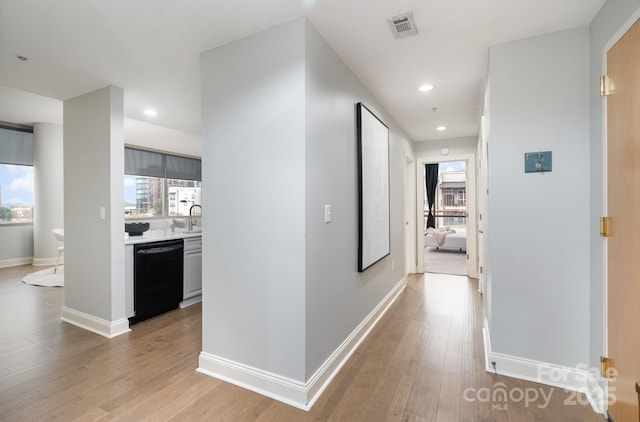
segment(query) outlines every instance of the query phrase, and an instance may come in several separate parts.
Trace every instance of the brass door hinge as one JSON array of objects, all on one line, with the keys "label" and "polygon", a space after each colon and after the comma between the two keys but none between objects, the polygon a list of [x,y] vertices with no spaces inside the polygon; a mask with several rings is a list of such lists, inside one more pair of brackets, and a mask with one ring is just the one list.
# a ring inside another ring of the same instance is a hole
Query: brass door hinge
[{"label": "brass door hinge", "polygon": [[609,237],[611,234],[611,230],[610,217],[604,217],[604,216],[600,218],[600,236],[603,237]]},{"label": "brass door hinge", "polygon": [[610,83],[608,75],[602,75],[600,78],[600,95],[601,97],[608,96],[610,92]]},{"label": "brass door hinge", "polygon": [[609,372],[610,362],[609,358],[602,356],[600,357],[601,371],[601,376],[604,378],[608,378]]}]

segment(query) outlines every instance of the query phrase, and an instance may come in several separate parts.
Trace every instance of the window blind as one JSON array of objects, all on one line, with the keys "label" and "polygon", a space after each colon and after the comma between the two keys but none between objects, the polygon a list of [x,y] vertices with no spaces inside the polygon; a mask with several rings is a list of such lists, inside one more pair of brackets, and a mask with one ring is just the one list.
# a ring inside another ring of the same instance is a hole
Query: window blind
[{"label": "window blind", "polygon": [[172,179],[179,179],[197,181],[201,181],[201,160],[171,155],[167,155],[166,168],[166,177]]},{"label": "window blind", "polygon": [[33,134],[29,132],[9,129],[4,128],[0,128],[0,163],[4,164],[25,165],[33,166]]},{"label": "window blind", "polygon": [[129,148],[125,148],[125,174],[152,177],[201,181],[201,160],[154,152]]},{"label": "window blind", "polygon": [[165,178],[165,163],[164,154],[153,152],[129,148],[125,148],[125,174],[143,176]]}]

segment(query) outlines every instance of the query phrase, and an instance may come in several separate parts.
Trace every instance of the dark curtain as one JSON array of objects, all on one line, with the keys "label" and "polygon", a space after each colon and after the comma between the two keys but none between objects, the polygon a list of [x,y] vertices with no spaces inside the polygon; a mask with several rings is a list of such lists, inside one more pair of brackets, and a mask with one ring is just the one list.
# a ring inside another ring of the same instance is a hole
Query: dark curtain
[{"label": "dark curtain", "polygon": [[438,172],[439,166],[436,162],[436,164],[425,164],[425,178],[427,199],[429,208],[427,222],[427,228],[435,228],[435,218],[433,214],[435,201],[436,190],[438,179]]}]

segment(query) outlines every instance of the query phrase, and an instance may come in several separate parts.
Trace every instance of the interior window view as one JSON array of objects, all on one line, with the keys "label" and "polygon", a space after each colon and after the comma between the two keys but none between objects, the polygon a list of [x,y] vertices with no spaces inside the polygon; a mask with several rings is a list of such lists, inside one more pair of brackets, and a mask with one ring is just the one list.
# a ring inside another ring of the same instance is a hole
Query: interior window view
[{"label": "interior window view", "polygon": [[[135,218],[172,217],[189,216],[193,206],[199,206],[201,202],[200,160],[189,158],[130,148],[125,148],[124,203],[124,212],[127,219]],[[166,177],[170,173],[172,177]]]},{"label": "interior window view", "polygon": [[0,127],[0,136],[3,140],[0,158],[0,225],[5,224],[33,223],[33,207],[34,183],[32,150],[33,146],[33,135],[31,130],[26,128],[16,128],[8,129]]},{"label": "interior window view", "polygon": [[[9,164],[0,164],[0,186],[6,186],[4,203],[0,197],[0,224],[7,223],[30,223],[33,219],[33,168],[30,166],[24,166]],[[14,197],[9,197],[13,193]]]},{"label": "interior window view", "polygon": [[383,421],[628,422],[640,419],[640,287],[640,221],[636,205],[640,205],[640,0],[396,1],[88,1],[0,0],[0,385],[0,421]]},{"label": "interior window view", "polygon": [[465,161],[425,164],[424,169],[424,260],[425,272],[459,275],[467,275],[467,207],[466,184],[466,165]]}]

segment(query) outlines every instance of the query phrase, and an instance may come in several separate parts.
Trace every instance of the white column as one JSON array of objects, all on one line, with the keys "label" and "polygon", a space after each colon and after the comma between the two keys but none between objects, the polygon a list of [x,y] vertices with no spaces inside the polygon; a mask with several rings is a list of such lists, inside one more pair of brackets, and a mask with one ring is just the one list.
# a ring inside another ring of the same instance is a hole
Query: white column
[{"label": "white column", "polygon": [[63,148],[63,130],[61,125],[46,123],[37,123],[33,125],[34,145],[34,221],[33,225],[34,237],[34,250],[33,265],[54,265],[57,255],[57,248],[61,244],[53,237],[52,230],[56,228],[63,228],[64,224]]},{"label": "white column", "polygon": [[64,101],[64,122],[65,254],[65,303],[61,319],[107,337],[112,337],[129,331],[128,321],[125,316],[124,223],[123,194],[124,182],[124,144],[123,125],[124,92],[121,88],[110,86]]}]

